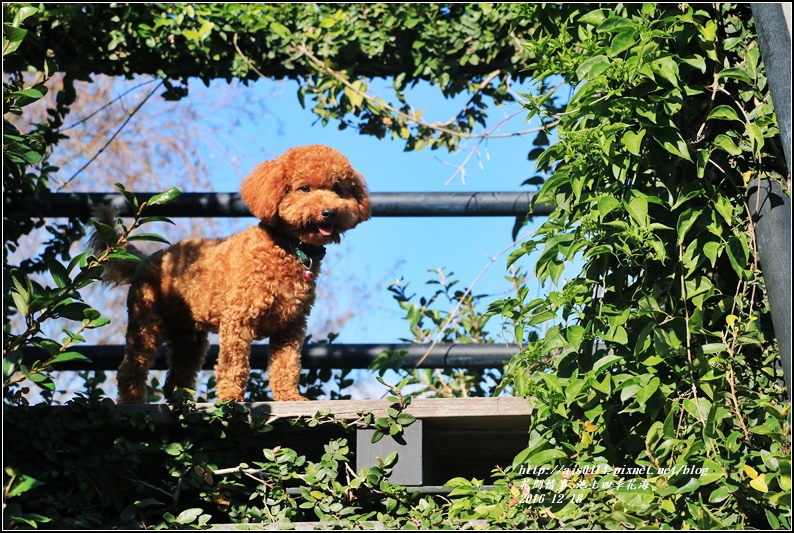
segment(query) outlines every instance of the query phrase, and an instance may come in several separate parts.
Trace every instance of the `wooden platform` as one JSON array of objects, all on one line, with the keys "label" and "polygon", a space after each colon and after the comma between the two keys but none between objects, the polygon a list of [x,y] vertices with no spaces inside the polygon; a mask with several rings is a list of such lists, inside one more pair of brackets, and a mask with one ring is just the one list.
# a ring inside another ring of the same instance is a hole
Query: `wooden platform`
[{"label": "wooden platform", "polygon": [[[374,445],[370,442],[372,429],[345,429],[333,421],[351,422],[360,419],[360,412],[369,412],[376,418],[388,416],[386,409],[392,404],[386,400],[364,400],[245,403],[252,415],[266,417],[275,428],[261,445],[287,446],[310,457],[322,452],[322,445],[331,438],[347,435],[355,451],[357,468],[373,465],[377,457],[384,457],[394,450],[400,455],[391,480],[402,485],[420,487],[438,487],[453,477],[477,478],[488,482],[494,467],[511,465],[515,455],[528,445],[528,429],[532,408],[530,400],[514,397],[491,398],[414,399],[404,411],[417,417],[417,422],[405,428],[404,438],[396,440],[386,437]],[[164,404],[119,405],[115,416],[146,412],[156,424],[167,424],[175,420],[170,407]],[[287,421],[314,418],[319,412],[327,422],[313,428],[292,425]],[[197,410],[214,409],[214,404],[197,404]]]},{"label": "wooden platform", "polygon": [[[414,399],[405,411],[421,419],[440,421],[452,419],[460,422],[475,423],[478,427],[492,423],[499,425],[517,423],[531,415],[532,408],[528,399],[514,397],[498,397],[496,398],[422,398]],[[361,411],[368,411],[376,417],[387,416],[386,410],[392,403],[386,400],[315,400],[311,401],[266,402],[248,402],[243,404],[255,415],[271,417],[275,420],[282,419],[312,418],[317,412],[327,412],[333,419],[350,421],[358,418]],[[154,422],[166,422],[174,419],[170,407],[165,404],[145,404],[141,405],[117,405],[117,415],[145,412],[151,416]],[[200,403],[195,405],[198,410],[213,409],[215,404],[207,403]]]}]

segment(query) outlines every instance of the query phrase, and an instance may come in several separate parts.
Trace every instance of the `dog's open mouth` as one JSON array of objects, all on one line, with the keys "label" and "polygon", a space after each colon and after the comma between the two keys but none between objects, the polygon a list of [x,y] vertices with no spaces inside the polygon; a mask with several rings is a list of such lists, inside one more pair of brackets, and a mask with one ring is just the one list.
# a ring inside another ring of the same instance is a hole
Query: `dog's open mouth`
[{"label": "dog's open mouth", "polygon": [[317,225],[318,230],[321,235],[327,237],[332,236],[335,230],[335,226],[331,224],[326,224],[322,223]]}]

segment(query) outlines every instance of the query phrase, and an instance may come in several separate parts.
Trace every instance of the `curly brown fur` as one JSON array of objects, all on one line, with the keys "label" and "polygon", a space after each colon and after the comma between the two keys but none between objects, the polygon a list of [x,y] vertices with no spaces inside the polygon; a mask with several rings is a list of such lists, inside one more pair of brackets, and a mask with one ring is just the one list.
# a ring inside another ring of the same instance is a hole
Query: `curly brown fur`
[{"label": "curly brown fur", "polygon": [[[370,217],[370,203],[363,177],[353,169],[349,161],[337,151],[321,144],[292,148],[276,159],[260,164],[242,184],[241,195],[254,216],[260,219],[260,224],[224,239],[194,239],[181,241],[138,262],[112,262],[105,271],[107,281],[130,283],[125,357],[118,370],[119,403],[144,403],[147,373],[162,342],[169,343],[169,372],[163,388],[168,399],[176,388],[195,388],[196,376],[203,363],[208,344],[207,332],[220,333],[220,352],[216,369],[217,399],[242,401],[249,373],[250,342],[269,336],[269,372],[271,391],[275,400],[305,400],[299,393],[300,349],[305,335],[307,318],[315,299],[315,289],[323,244],[338,243],[342,234]],[[113,216],[103,215],[103,223],[114,226]],[[298,247],[311,259],[303,265]],[[102,240],[94,237],[92,242],[99,247]]]}]

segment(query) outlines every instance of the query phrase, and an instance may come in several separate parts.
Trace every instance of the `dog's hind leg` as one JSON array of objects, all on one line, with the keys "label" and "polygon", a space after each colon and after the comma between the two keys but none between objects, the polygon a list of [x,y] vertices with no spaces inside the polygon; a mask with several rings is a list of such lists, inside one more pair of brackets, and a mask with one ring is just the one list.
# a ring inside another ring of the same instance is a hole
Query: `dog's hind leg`
[{"label": "dog's hind leg", "polygon": [[164,340],[161,322],[154,309],[157,293],[150,285],[131,286],[127,302],[129,319],[126,337],[126,352],[123,360],[118,370],[118,403],[129,404],[146,403],[146,384],[148,371],[153,363],[158,349]]},{"label": "dog's hind leg", "polygon": [[146,402],[146,383],[148,371],[152,364],[162,340],[157,322],[140,323],[131,317],[127,333],[125,356],[118,370],[118,404],[138,404]]},{"label": "dog's hind leg", "polygon": [[201,370],[209,345],[207,332],[201,331],[186,332],[182,334],[173,336],[168,343],[169,353],[169,370],[163,388],[165,398],[170,401],[176,388],[185,388],[195,390],[197,374]]}]

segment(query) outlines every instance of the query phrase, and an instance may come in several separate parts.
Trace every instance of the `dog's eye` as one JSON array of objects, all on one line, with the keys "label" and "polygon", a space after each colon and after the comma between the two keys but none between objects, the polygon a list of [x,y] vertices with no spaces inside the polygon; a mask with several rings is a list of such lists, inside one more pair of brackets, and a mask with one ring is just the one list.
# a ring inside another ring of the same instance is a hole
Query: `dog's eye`
[{"label": "dog's eye", "polygon": [[332,190],[336,195],[341,197],[344,196],[343,191],[340,185],[336,184],[332,187]]},{"label": "dog's eye", "polygon": [[311,192],[311,187],[307,185],[305,185],[303,186],[298,187],[298,188],[299,191],[304,192],[306,193]]}]

